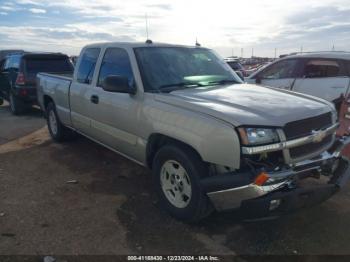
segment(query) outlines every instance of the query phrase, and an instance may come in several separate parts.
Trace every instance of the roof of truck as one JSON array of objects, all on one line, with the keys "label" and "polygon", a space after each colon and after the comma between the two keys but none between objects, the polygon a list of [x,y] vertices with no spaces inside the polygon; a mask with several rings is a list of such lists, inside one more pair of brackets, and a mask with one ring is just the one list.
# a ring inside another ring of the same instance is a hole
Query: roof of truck
[{"label": "roof of truck", "polygon": [[127,47],[131,48],[144,47],[175,47],[198,48],[198,46],[194,45],[193,46],[185,45],[171,44],[165,43],[151,42],[153,43],[139,42],[105,42],[103,43],[98,43],[87,45],[86,48],[101,47]]}]

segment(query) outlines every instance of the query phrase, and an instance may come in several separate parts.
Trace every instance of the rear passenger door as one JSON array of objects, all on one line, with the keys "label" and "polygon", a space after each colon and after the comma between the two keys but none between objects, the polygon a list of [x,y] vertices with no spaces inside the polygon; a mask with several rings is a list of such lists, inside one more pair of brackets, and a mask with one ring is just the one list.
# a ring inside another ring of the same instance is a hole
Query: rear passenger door
[{"label": "rear passenger door", "polygon": [[267,67],[255,77],[256,83],[261,85],[290,90],[294,83],[296,76],[297,67],[298,61],[297,59],[287,59],[274,63]]},{"label": "rear passenger door", "polygon": [[93,77],[97,62],[100,52],[100,48],[87,48],[82,51],[81,58],[74,76],[74,80],[70,88],[70,100],[71,118],[73,127],[87,135],[91,135],[91,122],[89,117],[89,113],[91,105],[90,98],[91,89],[93,88]]},{"label": "rear passenger door", "polygon": [[296,80],[293,90],[294,91],[311,95],[322,98],[331,102],[337,101],[342,95],[346,93],[349,86],[349,78],[344,62],[340,60],[332,59],[327,59],[317,58],[315,59],[306,59],[303,65],[302,77]]}]

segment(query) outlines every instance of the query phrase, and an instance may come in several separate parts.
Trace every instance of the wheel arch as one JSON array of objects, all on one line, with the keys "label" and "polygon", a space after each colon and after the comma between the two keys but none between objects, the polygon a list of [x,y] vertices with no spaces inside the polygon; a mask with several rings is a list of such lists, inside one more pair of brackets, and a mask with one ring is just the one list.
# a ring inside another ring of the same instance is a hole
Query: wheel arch
[{"label": "wheel arch", "polygon": [[159,133],[154,133],[149,136],[149,137],[146,148],[146,163],[149,168],[152,168],[153,158],[154,160],[155,155],[157,152],[161,147],[169,144],[176,145],[191,151],[195,154],[203,161],[203,158],[199,152],[191,145],[187,143],[172,137]]},{"label": "wheel arch", "polygon": [[50,102],[54,103],[54,101],[50,96],[45,94],[43,97],[43,103],[45,112],[46,110],[46,109],[48,105]]},{"label": "wheel arch", "polygon": [[54,103],[54,101],[50,96],[45,94],[43,97],[42,106],[42,110],[44,114],[45,118],[47,114],[47,108],[50,102]]}]

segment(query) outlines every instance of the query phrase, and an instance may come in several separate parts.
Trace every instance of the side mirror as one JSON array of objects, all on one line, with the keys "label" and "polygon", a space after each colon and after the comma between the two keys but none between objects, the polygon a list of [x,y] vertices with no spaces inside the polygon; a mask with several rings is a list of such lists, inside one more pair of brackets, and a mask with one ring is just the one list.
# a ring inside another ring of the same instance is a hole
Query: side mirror
[{"label": "side mirror", "polygon": [[261,79],[262,81],[261,77],[257,76],[255,80],[256,84],[261,84],[262,83]]},{"label": "side mirror", "polygon": [[103,88],[106,91],[110,92],[125,93],[134,94],[136,93],[136,89],[133,87],[129,85],[129,81],[127,77],[115,75],[111,75],[109,76],[108,76],[104,79]]},{"label": "side mirror", "polygon": [[235,71],[238,76],[239,76],[242,81],[244,81],[244,77],[242,72],[240,71]]}]

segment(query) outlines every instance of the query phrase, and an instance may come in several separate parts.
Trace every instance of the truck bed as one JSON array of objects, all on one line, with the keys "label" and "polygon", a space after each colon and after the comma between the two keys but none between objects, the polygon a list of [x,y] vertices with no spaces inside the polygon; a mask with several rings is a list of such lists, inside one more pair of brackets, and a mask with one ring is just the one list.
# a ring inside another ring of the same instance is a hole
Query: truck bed
[{"label": "truck bed", "polygon": [[45,76],[55,78],[63,79],[68,80],[72,80],[73,76],[73,73],[38,73],[37,76],[42,75],[40,76]]},{"label": "truck bed", "polygon": [[55,102],[56,109],[59,116],[61,120],[65,123],[70,123],[70,101],[69,96],[71,83],[73,78],[72,74],[61,74],[37,73],[37,83],[38,101],[41,108],[45,108],[47,101],[45,101],[45,97],[51,97]]}]

